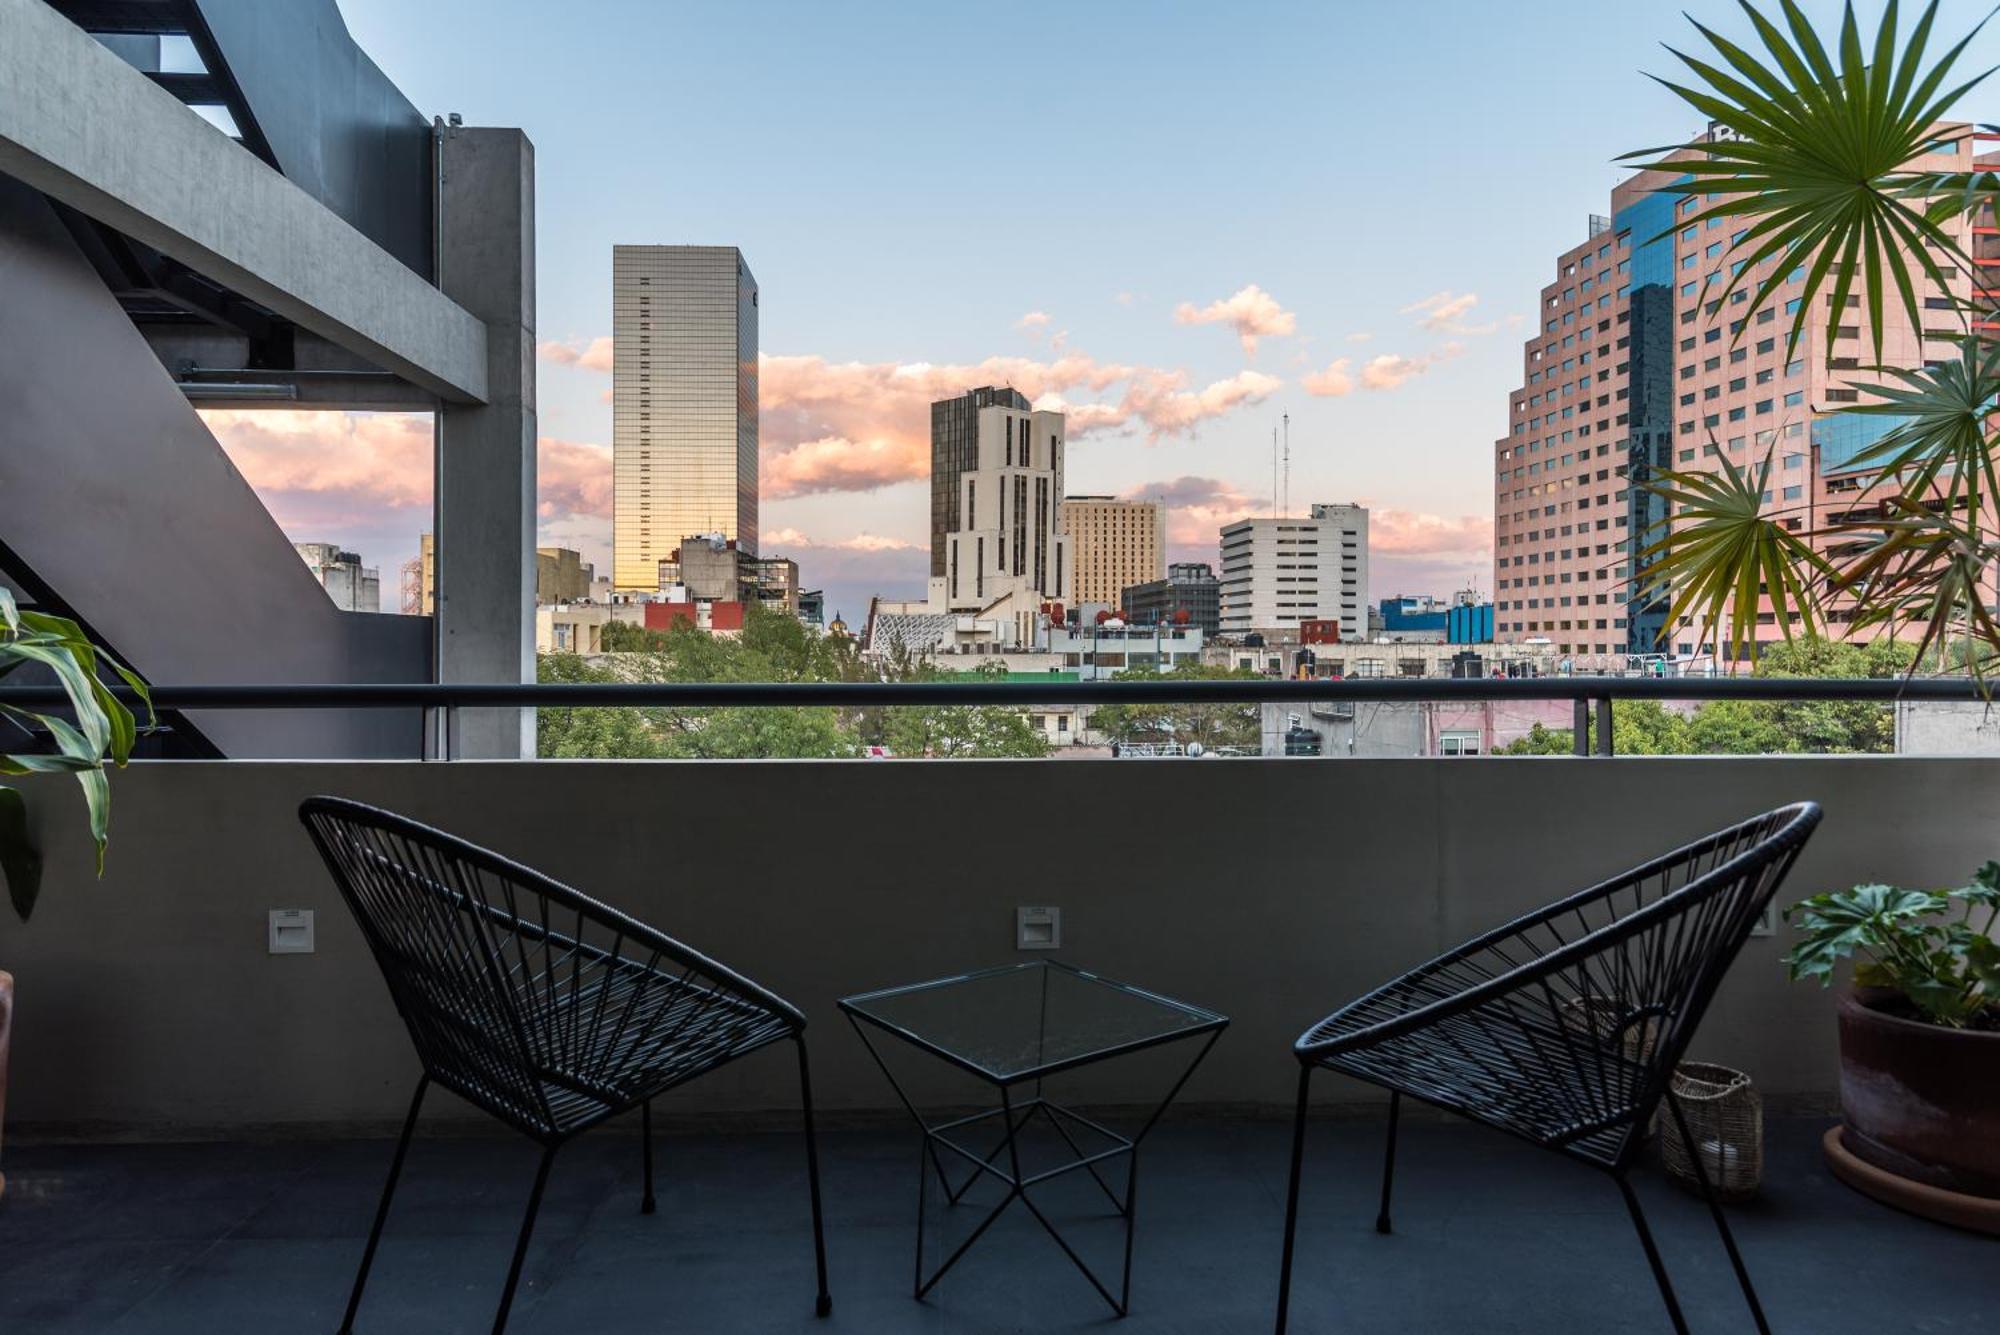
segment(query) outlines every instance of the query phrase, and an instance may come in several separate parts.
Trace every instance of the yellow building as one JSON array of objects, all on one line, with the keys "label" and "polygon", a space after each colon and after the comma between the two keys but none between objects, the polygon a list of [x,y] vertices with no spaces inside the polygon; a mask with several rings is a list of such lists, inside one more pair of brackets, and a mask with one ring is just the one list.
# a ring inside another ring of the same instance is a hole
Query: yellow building
[{"label": "yellow building", "polygon": [[1060,505],[1060,527],[1070,538],[1073,565],[1072,596],[1078,604],[1102,603],[1117,608],[1123,588],[1164,579],[1166,556],[1163,506],[1155,501],[1117,499],[1109,496],[1078,496],[1065,498]]}]

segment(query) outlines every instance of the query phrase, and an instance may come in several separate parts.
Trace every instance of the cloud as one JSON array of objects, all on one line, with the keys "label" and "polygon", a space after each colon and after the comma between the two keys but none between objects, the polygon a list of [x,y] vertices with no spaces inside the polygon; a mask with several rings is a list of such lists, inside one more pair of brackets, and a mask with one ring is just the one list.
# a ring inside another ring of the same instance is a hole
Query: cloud
[{"label": "cloud", "polygon": [[775,498],[822,492],[865,491],[929,476],[929,439],[919,440],[900,434],[857,441],[838,434],[801,442],[787,448],[762,451],[759,482],[763,494]]},{"label": "cloud", "polygon": [[[291,541],[334,541],[362,552],[366,561],[389,568],[416,554],[419,533],[433,527],[433,424],[429,414],[217,409],[201,413],[207,426]],[[612,490],[611,451],[605,445],[543,437],[538,443],[538,492],[536,512],[543,541],[608,548]]]},{"label": "cloud", "polygon": [[1344,341],[1350,344],[1361,344],[1373,340],[1374,334],[1370,331],[1358,331],[1346,335]]},{"label": "cloud", "polygon": [[573,514],[608,519],[612,512],[612,454],[608,446],[543,437],[538,440],[538,486],[537,515],[540,520],[553,521]]},{"label": "cloud", "polygon": [[1114,295],[1113,299],[1116,304],[1129,307],[1135,303],[1135,294],[1130,291],[1120,291]]},{"label": "cloud", "polygon": [[1196,388],[1185,371],[1102,362],[1082,351],[1053,349],[1048,359],[1000,356],[969,364],[831,362],[813,355],[764,355],[760,365],[762,484],[766,497],[868,490],[929,477],[931,403],[982,385],[1012,385],[1040,409],[1066,412],[1070,439],[1111,431],[1143,431],[1151,440],[1190,435],[1202,424],[1270,395],[1282,382],[1251,370]]},{"label": "cloud", "polygon": [[1400,314],[1419,314],[1419,325],[1432,332],[1469,336],[1491,334],[1499,328],[1499,321],[1474,326],[1467,324],[1464,318],[1478,302],[1478,295],[1470,292],[1455,295],[1448,290],[1442,290],[1400,309]]},{"label": "cloud", "polygon": [[1439,362],[1451,359],[1463,353],[1464,345],[1454,342],[1447,342],[1434,351],[1414,357],[1391,354],[1380,355],[1363,364],[1360,370],[1360,380],[1364,387],[1373,390],[1395,389],[1410,379],[1426,372]]},{"label": "cloud", "polygon": [[1015,322],[1014,328],[1027,334],[1031,337],[1039,337],[1040,333],[1050,322],[1050,316],[1045,312],[1037,310],[1028,312]]},{"label": "cloud", "polygon": [[1189,434],[1201,421],[1224,415],[1242,405],[1259,401],[1278,389],[1283,382],[1276,377],[1247,369],[1196,391],[1185,388],[1185,373],[1156,374],[1134,382],[1119,406],[1146,423],[1153,437]]},{"label": "cloud", "polygon": [[579,346],[575,343],[552,340],[543,341],[538,346],[538,354],[541,359],[556,365],[579,367],[583,369],[609,373],[613,368],[613,339],[608,336],[599,336]]},{"label": "cloud", "polygon": [[1402,556],[1485,555],[1490,552],[1493,529],[1492,517],[1478,515],[1446,516],[1387,508],[1370,508],[1369,546],[1371,552]]},{"label": "cloud", "polygon": [[863,532],[844,539],[817,541],[795,527],[785,527],[760,533],[760,547],[773,551],[780,549],[811,549],[815,551],[841,551],[865,553],[927,551],[923,545],[899,538]]},{"label": "cloud", "polygon": [[1212,477],[1185,475],[1162,482],[1144,484],[1125,493],[1129,498],[1159,501],[1165,508],[1168,543],[1184,549],[1208,549],[1191,558],[1213,563],[1217,560],[1216,547],[1218,531],[1223,525],[1245,517],[1269,512],[1268,499],[1251,496],[1230,482]]},{"label": "cloud", "polygon": [[1351,393],[1356,386],[1349,370],[1352,358],[1342,357],[1334,361],[1321,371],[1309,374],[1301,378],[1300,383],[1308,394],[1321,397],[1340,397]]},{"label": "cloud", "polygon": [[1174,320],[1182,325],[1227,324],[1239,335],[1246,356],[1254,358],[1260,337],[1289,335],[1295,332],[1296,320],[1294,313],[1284,310],[1275,298],[1253,283],[1228,296],[1199,309],[1192,302],[1183,302],[1175,309]]},{"label": "cloud", "polygon": [[1300,383],[1307,393],[1320,397],[1341,397],[1352,393],[1357,387],[1373,391],[1394,390],[1439,363],[1461,355],[1465,345],[1455,341],[1448,341],[1432,351],[1412,357],[1399,354],[1381,354],[1369,359],[1356,368],[1351,357],[1343,357],[1335,360],[1322,370],[1302,377]]}]

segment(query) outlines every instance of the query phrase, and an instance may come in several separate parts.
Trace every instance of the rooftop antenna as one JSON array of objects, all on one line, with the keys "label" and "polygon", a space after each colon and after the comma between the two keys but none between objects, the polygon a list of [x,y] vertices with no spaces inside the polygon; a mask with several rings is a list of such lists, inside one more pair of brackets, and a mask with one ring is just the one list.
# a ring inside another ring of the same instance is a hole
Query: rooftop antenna
[{"label": "rooftop antenna", "polygon": [[1272,461],[1273,477],[1272,514],[1273,518],[1278,517],[1279,495],[1279,428],[1273,427],[1273,446]]},{"label": "rooftop antenna", "polygon": [[1282,501],[1282,514],[1289,517],[1289,413],[1282,414],[1284,437],[1284,446],[1283,453],[1284,467]]}]

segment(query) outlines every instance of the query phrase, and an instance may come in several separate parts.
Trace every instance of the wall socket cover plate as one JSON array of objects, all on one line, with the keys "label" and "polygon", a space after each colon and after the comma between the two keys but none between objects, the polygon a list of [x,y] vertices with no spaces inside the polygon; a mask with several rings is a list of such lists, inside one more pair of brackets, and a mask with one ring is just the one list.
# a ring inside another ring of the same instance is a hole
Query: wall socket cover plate
[{"label": "wall socket cover plate", "polygon": [[315,949],[314,910],[270,910],[268,918],[268,954],[302,953],[313,953]]},{"label": "wall socket cover plate", "polygon": [[1021,950],[1056,950],[1061,948],[1061,908],[1053,906],[1018,906],[1016,912],[1016,947]]}]

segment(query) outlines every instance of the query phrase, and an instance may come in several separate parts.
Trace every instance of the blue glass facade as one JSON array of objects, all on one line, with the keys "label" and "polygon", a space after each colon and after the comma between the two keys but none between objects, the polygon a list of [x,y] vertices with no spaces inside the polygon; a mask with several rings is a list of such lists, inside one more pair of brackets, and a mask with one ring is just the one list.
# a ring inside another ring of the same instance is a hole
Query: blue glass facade
[{"label": "blue glass facade", "polygon": [[1672,465],[1674,328],[1674,229],[1678,196],[1654,192],[1615,214],[1614,229],[1630,232],[1629,363],[1627,533],[1632,579],[1627,592],[1627,649],[1634,653],[1654,652],[1666,625],[1666,599],[1646,593],[1647,579],[1638,559],[1666,518],[1663,503],[1644,487],[1656,471]]},{"label": "blue glass facade", "polygon": [[1839,472],[1851,466],[1856,457],[1911,419],[1905,414],[1870,414],[1835,414],[1813,420],[1811,427],[1811,441],[1818,454],[1820,470],[1827,473]]}]

